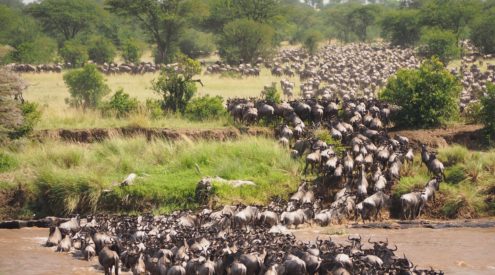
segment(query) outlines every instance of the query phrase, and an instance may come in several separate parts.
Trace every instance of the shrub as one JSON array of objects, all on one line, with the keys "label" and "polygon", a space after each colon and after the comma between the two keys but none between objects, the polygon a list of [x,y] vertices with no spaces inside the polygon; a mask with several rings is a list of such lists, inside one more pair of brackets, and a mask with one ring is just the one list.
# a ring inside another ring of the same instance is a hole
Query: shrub
[{"label": "shrub", "polygon": [[201,121],[213,119],[217,119],[226,114],[225,108],[223,104],[223,98],[220,96],[211,97],[207,95],[206,96],[197,98],[191,100],[187,106],[185,114],[189,119]]},{"label": "shrub", "polygon": [[281,101],[281,94],[278,90],[276,86],[276,83],[272,83],[271,86],[267,87],[265,87],[261,94],[262,97],[269,102],[274,103],[280,103]]},{"label": "shrub", "polygon": [[390,78],[384,91],[380,94],[380,98],[384,100],[399,106],[400,108],[392,118],[396,125],[404,127],[431,127],[443,124],[457,117],[459,111],[458,100],[461,89],[461,85],[457,79],[445,69],[443,65],[437,58],[434,58],[423,62],[419,69],[403,69],[398,71],[396,75]]},{"label": "shrub", "polygon": [[480,115],[481,121],[484,125],[490,143],[494,137],[495,139],[495,85],[488,82],[485,96],[481,97],[481,108]]},{"label": "shrub", "polygon": [[5,172],[17,166],[17,162],[14,157],[13,157],[9,154],[4,152],[0,152],[0,173]]},{"label": "shrub", "polygon": [[164,115],[162,107],[162,101],[158,100],[151,99],[147,99],[145,105],[147,111],[152,119],[157,119],[163,116]]},{"label": "shrub", "polygon": [[111,114],[115,114],[119,118],[127,117],[131,113],[136,111],[139,106],[139,101],[135,98],[131,98],[128,94],[123,91],[123,89],[119,89],[111,98],[109,101],[104,103],[101,108],[104,114],[108,115]]},{"label": "shrub", "polygon": [[481,122],[481,109],[482,107],[481,102],[477,101],[475,102],[470,103],[465,107],[464,112],[464,117],[467,123],[475,124]]},{"label": "shrub", "polygon": [[213,44],[214,39],[212,34],[202,32],[192,29],[190,29],[183,35],[179,44],[180,49],[183,53],[192,58],[196,58],[209,55],[214,51],[215,47],[214,42]]},{"label": "shrub", "polygon": [[268,25],[247,19],[237,19],[225,25],[218,42],[219,52],[220,56],[229,63],[250,62],[254,61],[259,57],[265,57],[270,54],[271,50],[273,49],[275,32],[273,28]]},{"label": "shrub", "polygon": [[484,14],[475,20],[471,29],[471,39],[474,45],[479,48],[482,52],[487,54],[491,53],[495,53],[495,6],[489,14]]},{"label": "shrub", "polygon": [[63,47],[64,48],[60,49],[60,54],[63,59],[65,63],[70,63],[72,67],[81,67],[87,62],[89,58],[86,47],[80,43],[74,40],[70,40],[65,42]]},{"label": "shrub", "polygon": [[54,59],[57,48],[57,44],[53,39],[46,37],[39,37],[32,41],[27,41],[19,45],[16,50],[11,53],[14,61],[22,63],[38,64],[51,62]]},{"label": "shrub", "polygon": [[198,81],[191,79],[197,74],[201,73],[201,67],[198,61],[189,58],[185,56],[178,56],[178,63],[180,67],[177,71],[174,67],[165,67],[161,72],[157,80],[152,81],[153,89],[163,97],[163,105],[164,109],[174,112],[179,112],[184,113],[187,105],[197,91],[196,84]]},{"label": "shrub", "polygon": [[321,33],[315,30],[310,31],[304,35],[303,41],[303,45],[305,49],[309,52],[309,54],[313,55],[317,52],[318,48],[318,43],[322,40],[322,36]]},{"label": "shrub", "polygon": [[463,167],[460,165],[454,165],[454,166],[447,168],[445,172],[446,176],[446,182],[452,183],[453,184],[457,184],[461,182],[466,179],[465,171]]},{"label": "shrub", "polygon": [[435,28],[425,29],[422,34],[420,40],[419,53],[423,56],[429,58],[435,56],[439,58],[444,64],[448,64],[450,61],[459,57],[460,51],[459,47],[457,45],[457,40],[456,36],[453,32],[439,29]]},{"label": "shrub", "polygon": [[412,46],[418,41],[420,32],[418,11],[413,9],[400,9],[402,10],[393,11],[388,14],[383,18],[382,23],[382,33],[383,37],[387,37],[390,41],[392,45],[407,46]]},{"label": "shrub", "polygon": [[69,89],[70,98],[66,100],[71,106],[85,108],[96,108],[100,103],[103,97],[108,94],[110,90],[106,83],[102,74],[98,71],[96,65],[88,64],[83,68],[70,71],[64,74],[63,79]]},{"label": "shrub", "polygon": [[41,111],[38,104],[33,102],[27,102],[27,101],[21,104],[21,110],[23,117],[23,121],[22,123],[11,136],[17,138],[28,135],[33,131],[36,124],[40,121],[42,112]]},{"label": "shrub", "polygon": [[98,64],[109,63],[113,62],[114,58],[116,54],[116,48],[110,40],[105,38],[101,36],[94,36],[89,40],[88,53],[90,59]]},{"label": "shrub", "polygon": [[125,41],[124,42],[122,46],[122,56],[126,62],[139,63],[142,55],[142,47],[138,41],[133,39],[129,39]]}]

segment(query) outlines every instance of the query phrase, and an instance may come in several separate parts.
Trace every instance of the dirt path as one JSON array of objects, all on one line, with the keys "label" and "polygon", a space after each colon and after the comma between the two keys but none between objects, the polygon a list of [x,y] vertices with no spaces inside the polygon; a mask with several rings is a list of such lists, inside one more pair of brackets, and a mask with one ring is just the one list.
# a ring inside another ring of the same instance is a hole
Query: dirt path
[{"label": "dirt path", "polygon": [[306,228],[306,229],[295,231],[296,237],[302,240],[313,240],[319,235],[322,239],[330,233],[338,231],[344,235],[330,235],[332,239],[337,242],[346,242],[348,234],[357,234],[361,235],[367,247],[372,246],[366,243],[370,236],[373,240],[381,240],[385,241],[387,237],[390,244],[394,244],[398,246],[397,256],[405,254],[413,263],[425,268],[431,267],[442,270],[447,274],[495,274],[495,228],[456,228],[440,229],[416,228],[396,230],[378,229],[343,229],[321,228]]}]

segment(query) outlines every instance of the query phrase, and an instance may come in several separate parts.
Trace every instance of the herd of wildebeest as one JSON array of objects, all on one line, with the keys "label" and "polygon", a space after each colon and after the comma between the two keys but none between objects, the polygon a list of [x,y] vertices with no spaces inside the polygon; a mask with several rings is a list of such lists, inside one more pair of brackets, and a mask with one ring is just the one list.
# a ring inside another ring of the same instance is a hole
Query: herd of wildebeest
[{"label": "herd of wildebeest", "polygon": [[[118,216],[95,215],[81,219],[77,217],[51,228],[46,246],[56,246],[58,252],[79,251],[86,260],[96,256],[107,274],[127,269],[134,274],[249,274],[443,274],[432,269],[420,269],[404,256],[397,255],[387,240],[363,241],[360,236],[349,236],[346,244],[337,243],[327,238],[306,242],[296,240],[291,229],[316,224],[321,226],[348,221],[363,222],[382,220],[382,213],[391,211],[391,190],[400,178],[402,168],[413,165],[415,149],[432,176],[423,189],[404,194],[393,204],[402,219],[415,219],[429,206],[445,177],[443,164],[426,146],[414,147],[406,136],[389,135],[390,118],[398,108],[376,99],[376,93],[399,68],[418,68],[420,61],[411,49],[392,48],[386,45],[349,44],[344,46],[327,46],[316,55],[310,56],[300,50],[283,50],[271,61],[259,59],[255,64],[231,66],[219,62],[205,67],[205,74],[232,72],[247,76],[258,76],[262,66],[270,69],[272,75],[282,78],[280,83],[285,101],[276,104],[265,98],[234,98],[227,100],[227,109],[235,122],[247,125],[260,124],[273,126],[280,145],[288,150],[294,159],[304,159],[303,180],[296,192],[287,199],[275,198],[266,206],[226,205],[219,209],[211,209],[208,205],[212,189],[212,181],[203,179],[198,183],[195,200],[203,207],[195,211],[178,211],[168,215]],[[473,56],[467,56],[462,59],[461,68],[451,71],[462,80],[463,88],[459,103],[461,108],[479,99],[486,84],[495,80],[495,66],[489,64],[483,73],[478,66],[483,64]],[[300,78],[300,96],[296,96],[295,83],[290,81],[296,76]],[[118,65],[105,65],[107,69],[122,67]],[[127,177],[125,184],[132,184],[132,178]]]}]

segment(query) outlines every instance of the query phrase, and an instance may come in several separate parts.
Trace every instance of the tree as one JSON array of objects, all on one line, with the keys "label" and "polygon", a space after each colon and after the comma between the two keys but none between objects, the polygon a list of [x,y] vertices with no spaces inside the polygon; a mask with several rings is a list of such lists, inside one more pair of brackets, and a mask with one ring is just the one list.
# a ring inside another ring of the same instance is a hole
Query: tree
[{"label": "tree", "polygon": [[229,63],[250,62],[254,61],[259,57],[266,57],[272,49],[274,45],[274,39],[275,31],[270,26],[247,19],[239,19],[229,23],[224,27],[223,32],[220,36],[218,43],[220,56]]},{"label": "tree", "polygon": [[66,63],[70,63],[72,67],[76,68],[82,66],[88,61],[89,57],[87,52],[87,48],[79,42],[75,40],[69,40],[64,43],[64,47],[60,50],[60,54]]},{"label": "tree", "polygon": [[350,27],[352,31],[356,34],[360,41],[364,42],[367,38],[367,31],[368,27],[375,23],[376,10],[376,6],[372,5],[365,5],[367,6],[362,6],[355,9],[348,14],[348,22],[350,22]]},{"label": "tree", "polygon": [[414,46],[419,39],[420,35],[420,28],[418,16],[418,11],[410,9],[404,9],[390,12],[384,16],[381,23],[382,29],[382,36],[386,38],[390,41],[392,45],[405,46]]},{"label": "tree", "polygon": [[55,57],[55,54],[57,49],[57,45],[56,41],[48,37],[44,36],[40,36],[32,41],[28,41],[24,42],[17,46],[16,50],[11,53],[13,60],[21,63],[40,64],[52,62]]},{"label": "tree", "polygon": [[88,54],[90,59],[99,64],[108,63],[112,63],[116,54],[116,49],[111,41],[101,36],[94,36],[89,39]]},{"label": "tree", "polygon": [[98,19],[98,14],[101,13],[101,10],[94,0],[45,0],[31,4],[26,11],[40,21],[47,33],[50,33],[57,37],[63,36],[62,41],[74,39],[81,31],[89,30]]},{"label": "tree", "polygon": [[131,113],[137,110],[139,106],[139,102],[136,98],[132,98],[129,94],[125,93],[123,89],[119,89],[110,99],[109,101],[102,104],[101,109],[104,114],[115,114],[119,118],[127,117]]},{"label": "tree", "polygon": [[201,56],[207,56],[211,54],[215,49],[214,38],[212,34],[208,33],[201,32],[193,29],[189,29],[185,33],[181,39],[179,44],[181,52],[192,58],[197,58]]},{"label": "tree", "polygon": [[189,58],[182,55],[178,59],[179,63],[178,68],[172,67],[164,67],[162,70],[158,79],[152,82],[153,90],[163,97],[163,109],[171,111],[184,113],[189,102],[196,92],[197,91],[196,82],[201,82],[198,80],[193,80],[192,78],[201,72],[201,67],[198,61]]},{"label": "tree", "polygon": [[438,59],[434,58],[429,60],[425,60],[419,69],[402,69],[398,71],[396,75],[390,78],[384,91],[381,93],[380,98],[388,102],[398,105],[400,109],[394,117],[392,118],[396,125],[402,127],[432,127],[440,125],[456,117],[459,111],[458,100],[460,92],[462,87],[457,79],[445,69],[443,64]]},{"label": "tree", "polygon": [[486,93],[481,99],[481,110],[480,114],[481,122],[484,124],[490,143],[495,137],[495,85],[491,83],[487,83]]},{"label": "tree", "polygon": [[479,48],[483,53],[487,54],[491,54],[495,53],[495,7],[485,13],[481,14],[478,18],[476,18],[471,29],[471,39],[475,46]]},{"label": "tree", "polygon": [[120,15],[134,18],[140,21],[142,27],[148,35],[150,41],[156,44],[155,63],[162,63],[170,61],[174,58],[180,37],[185,26],[186,20],[189,10],[181,8],[185,0],[164,0],[160,1],[154,0],[107,0],[106,3],[110,11]]},{"label": "tree", "polygon": [[322,40],[322,36],[321,33],[315,30],[309,30],[305,35],[305,37],[303,41],[303,45],[306,50],[312,55],[313,55],[317,52],[318,48],[318,43]]},{"label": "tree", "polygon": [[111,91],[105,82],[103,75],[98,71],[96,66],[92,64],[89,64],[80,69],[72,70],[64,74],[63,79],[69,89],[70,98],[66,100],[72,107],[81,107],[84,109],[98,107],[101,102],[102,98]]},{"label": "tree", "polygon": [[142,55],[142,50],[143,46],[140,45],[139,41],[138,41],[134,39],[128,39],[123,42],[122,47],[122,56],[126,62],[139,63],[140,59]]},{"label": "tree", "polygon": [[430,29],[425,29],[422,34],[420,39],[419,52],[422,56],[429,58],[436,56],[446,65],[452,60],[459,57],[460,51],[457,42],[456,35],[451,31],[447,31],[436,28],[432,28]]},{"label": "tree", "polygon": [[278,10],[280,2],[279,0],[232,0],[235,9],[237,13],[235,18],[246,18],[258,22],[263,23],[267,23],[277,15],[280,14]]}]

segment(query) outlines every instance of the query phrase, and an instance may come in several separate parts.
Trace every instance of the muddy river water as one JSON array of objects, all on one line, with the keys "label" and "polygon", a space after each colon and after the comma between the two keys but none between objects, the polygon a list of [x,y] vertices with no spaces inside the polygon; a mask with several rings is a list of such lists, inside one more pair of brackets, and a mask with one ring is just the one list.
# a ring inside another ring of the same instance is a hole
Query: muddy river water
[{"label": "muddy river water", "polygon": [[[388,236],[389,243],[397,245],[399,249],[396,253],[405,253],[410,260],[422,267],[427,267],[431,266],[436,269],[441,269],[447,274],[495,274],[495,228],[461,228],[439,229],[413,228],[411,229],[392,230],[378,229],[344,229],[345,234],[361,234],[365,243],[369,236],[374,240],[384,240]],[[42,246],[48,235],[48,228],[25,228],[16,230],[0,230],[0,275],[15,274],[88,274],[103,273],[98,268],[97,258],[91,262],[87,262],[76,256],[65,253],[55,253],[53,248],[47,248]],[[329,228],[314,227],[295,231],[294,233],[300,240],[313,240],[319,235],[321,239],[328,237]],[[344,242],[348,235],[332,235],[332,239],[338,242]]]}]

